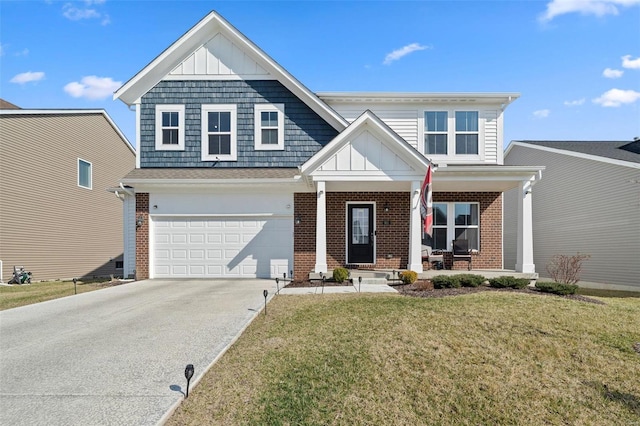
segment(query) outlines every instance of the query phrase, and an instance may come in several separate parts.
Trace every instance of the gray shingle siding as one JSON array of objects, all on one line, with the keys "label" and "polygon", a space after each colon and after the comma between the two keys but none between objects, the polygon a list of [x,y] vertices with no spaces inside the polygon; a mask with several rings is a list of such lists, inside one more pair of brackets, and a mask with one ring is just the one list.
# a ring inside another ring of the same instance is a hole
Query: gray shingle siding
[{"label": "gray shingle siding", "polygon": [[[272,80],[248,81],[162,81],[142,97],[140,120],[140,143],[141,167],[212,167],[214,161],[201,161],[201,104],[237,104],[237,161],[220,161],[214,167],[296,167],[302,164],[336,136],[338,132],[279,82]],[[256,151],[254,145],[254,110],[252,106],[257,103],[285,104],[285,138],[283,151]],[[185,151],[155,151],[155,104],[168,104],[185,105]]]}]

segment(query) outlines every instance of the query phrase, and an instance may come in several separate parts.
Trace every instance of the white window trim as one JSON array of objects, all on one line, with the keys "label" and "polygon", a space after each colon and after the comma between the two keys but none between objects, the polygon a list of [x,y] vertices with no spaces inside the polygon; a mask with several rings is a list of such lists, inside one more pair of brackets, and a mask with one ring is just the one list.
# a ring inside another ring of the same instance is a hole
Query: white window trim
[{"label": "white window trim", "polygon": [[[484,134],[485,120],[482,109],[469,107],[465,108],[450,108],[442,107],[440,108],[424,108],[419,119],[419,129],[421,137],[419,141],[419,150],[423,155],[436,162],[448,162],[452,163],[474,161],[484,161],[485,157],[485,136]],[[456,132],[455,127],[455,113],[465,111],[478,111],[478,154],[456,154],[456,134],[474,134],[477,132]],[[447,112],[447,150],[448,154],[427,154],[425,148],[425,134],[434,134],[442,132],[426,132],[425,115],[426,112],[436,112],[441,111]]]},{"label": "white window trim", "polygon": [[[237,105],[233,104],[211,104],[209,105],[202,105],[201,110],[201,157],[202,161],[237,161]],[[226,155],[214,154],[209,154],[208,149],[208,112],[231,112],[230,119],[230,154]]]},{"label": "white window trim", "polygon": [[[254,104],[254,132],[255,150],[284,150],[284,104]],[[262,139],[261,112],[278,112],[277,116],[278,144],[263,144]]]},{"label": "white window trim", "polygon": [[[77,186],[84,189],[92,190],[93,179],[92,175],[93,171],[93,167],[92,163],[86,160],[79,158],[77,158]],[[81,162],[83,162],[89,164],[89,186],[85,186],[80,184],[80,166]]]},{"label": "white window trim", "polygon": [[[447,251],[452,251],[452,247],[455,236],[455,228],[461,228],[478,229],[478,248],[472,248],[472,252],[479,252],[481,245],[481,217],[480,202],[435,202],[432,204],[445,204],[447,207],[447,244],[446,242]],[[478,225],[458,226],[455,225],[455,204],[473,204],[477,205],[478,217]],[[444,226],[436,226],[439,228],[444,228]]]},{"label": "white window trim", "polygon": [[[425,155],[434,156],[448,156],[450,152],[450,136],[449,131],[450,121],[449,123],[450,114],[448,110],[424,110],[422,115],[423,121],[422,151]],[[426,154],[426,144],[425,137],[428,135],[447,135],[447,154]],[[447,131],[427,131],[427,128],[425,118],[427,112],[445,112],[447,115]]]},{"label": "white window trim", "polygon": [[[180,151],[185,149],[185,105],[171,105],[161,104],[155,107],[155,150]],[[179,116],[178,125],[178,144],[174,145],[170,144],[163,144],[162,135],[162,112],[178,112]]]}]

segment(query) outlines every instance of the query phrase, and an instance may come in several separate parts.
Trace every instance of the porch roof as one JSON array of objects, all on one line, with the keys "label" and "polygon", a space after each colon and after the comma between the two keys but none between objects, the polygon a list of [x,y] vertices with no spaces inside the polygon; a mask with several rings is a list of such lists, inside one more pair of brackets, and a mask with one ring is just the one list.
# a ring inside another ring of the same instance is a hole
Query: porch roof
[{"label": "porch roof", "polygon": [[453,166],[439,167],[433,174],[433,192],[503,192],[516,187],[521,183],[528,183],[532,186],[536,182],[541,179],[544,166],[515,166],[493,165],[459,165]]}]

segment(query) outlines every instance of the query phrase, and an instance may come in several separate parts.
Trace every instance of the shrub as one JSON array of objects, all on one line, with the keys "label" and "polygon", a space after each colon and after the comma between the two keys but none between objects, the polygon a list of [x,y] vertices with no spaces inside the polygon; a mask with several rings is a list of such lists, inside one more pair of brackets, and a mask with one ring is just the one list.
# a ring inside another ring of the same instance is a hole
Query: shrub
[{"label": "shrub", "polygon": [[477,287],[481,285],[485,281],[485,277],[480,275],[468,274],[460,274],[455,276],[459,281],[460,285],[463,287]]},{"label": "shrub", "polygon": [[348,277],[349,275],[349,271],[345,268],[340,267],[333,270],[333,280],[339,283],[343,283]]},{"label": "shrub", "polygon": [[403,284],[407,285],[412,284],[416,281],[418,276],[416,272],[414,271],[402,271],[404,272],[400,272],[399,276],[403,283]]},{"label": "shrub", "polygon": [[539,290],[543,292],[552,293],[560,295],[564,295],[575,294],[578,288],[578,286],[574,284],[566,284],[554,282],[536,282],[535,287]]},{"label": "shrub", "polygon": [[451,276],[447,275],[436,275],[431,280],[433,284],[435,289],[450,288],[457,288],[461,286],[459,278],[458,280],[459,275],[455,275]]},{"label": "shrub", "polygon": [[489,280],[490,286],[496,288],[515,288],[520,289],[525,287],[529,284],[530,280],[525,278],[516,278],[512,276],[503,276],[501,277],[493,278]]},{"label": "shrub", "polygon": [[590,255],[586,254],[580,254],[579,252],[575,255],[571,256],[558,254],[554,255],[546,266],[546,270],[551,276],[555,282],[566,284],[576,284],[580,279],[580,275],[582,267],[582,262],[590,258]]}]

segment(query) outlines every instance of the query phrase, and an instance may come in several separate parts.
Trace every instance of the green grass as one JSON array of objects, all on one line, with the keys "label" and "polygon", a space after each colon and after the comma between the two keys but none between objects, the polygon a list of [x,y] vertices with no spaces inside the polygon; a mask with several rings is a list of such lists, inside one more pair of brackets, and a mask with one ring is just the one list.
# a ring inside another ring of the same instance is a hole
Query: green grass
[{"label": "green grass", "polygon": [[576,293],[587,296],[591,296],[612,298],[624,298],[631,297],[640,298],[640,291],[636,292],[632,291],[604,290],[596,289],[592,289],[579,287]]},{"label": "green grass", "polygon": [[640,423],[640,355],[632,348],[640,339],[640,299],[607,299],[604,306],[555,297],[509,293],[487,292],[439,299],[424,299],[390,295],[278,296],[270,302],[267,316],[260,315],[222,358],[216,363],[169,420],[168,424],[330,425],[356,424],[437,425],[495,425],[582,424],[615,425]]},{"label": "green grass", "polygon": [[[0,286],[0,310],[3,310],[45,301],[72,295],[74,294],[74,283],[71,281],[46,281],[44,282],[35,282],[29,285]],[[77,283],[77,294],[97,290],[101,288],[100,283],[110,279]]]}]

